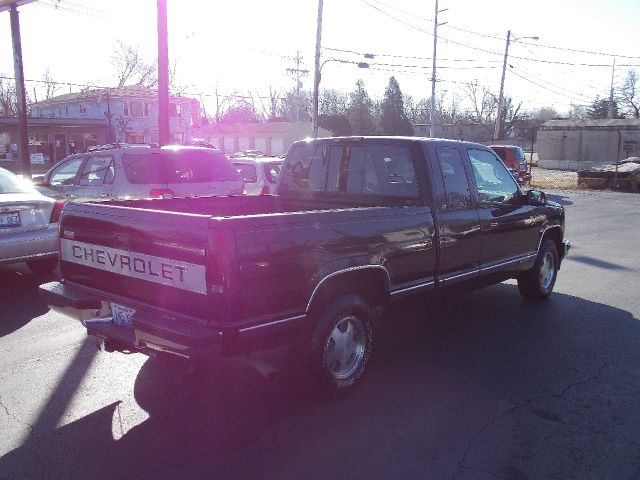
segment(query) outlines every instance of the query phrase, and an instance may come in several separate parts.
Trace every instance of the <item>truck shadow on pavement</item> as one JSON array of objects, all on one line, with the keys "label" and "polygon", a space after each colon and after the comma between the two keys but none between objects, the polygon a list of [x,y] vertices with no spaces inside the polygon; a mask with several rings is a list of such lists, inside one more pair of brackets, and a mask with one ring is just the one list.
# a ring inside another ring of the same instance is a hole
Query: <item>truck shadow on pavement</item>
[{"label": "truck shadow on pavement", "polygon": [[0,269],[0,337],[4,336],[21,328],[32,319],[45,314],[50,310],[38,293],[38,285],[54,280],[56,276],[52,274],[36,275],[28,273],[23,273],[7,269]]},{"label": "truck shadow on pavement", "polygon": [[83,478],[192,479],[433,478],[483,479],[488,478],[633,478],[640,470],[637,453],[640,442],[640,412],[637,408],[640,362],[640,322],[625,310],[556,292],[548,302],[522,303],[514,285],[503,284],[453,299],[427,303],[414,300],[393,307],[387,314],[368,375],[358,388],[346,395],[320,399],[306,393],[287,370],[271,381],[244,363],[229,361],[206,377],[167,370],[149,359],[139,371],[134,392],[136,401],[150,416],[116,441],[112,432],[121,412],[118,402],[104,406],[78,421],[28,438],[24,445],[0,458],[0,478]]}]

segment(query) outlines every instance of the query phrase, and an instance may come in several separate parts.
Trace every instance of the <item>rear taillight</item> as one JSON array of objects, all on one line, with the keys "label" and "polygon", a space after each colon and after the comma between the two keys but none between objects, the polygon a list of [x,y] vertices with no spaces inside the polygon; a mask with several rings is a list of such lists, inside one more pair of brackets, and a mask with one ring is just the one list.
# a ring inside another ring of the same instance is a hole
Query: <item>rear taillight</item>
[{"label": "rear taillight", "polygon": [[50,217],[50,223],[56,223],[59,221],[64,205],[65,204],[61,201],[56,201]]},{"label": "rear taillight", "polygon": [[149,198],[158,199],[165,199],[172,198],[174,197],[174,193],[169,189],[152,189],[149,194]]},{"label": "rear taillight", "polygon": [[261,190],[260,195],[268,195],[270,193],[269,188],[266,184]]}]

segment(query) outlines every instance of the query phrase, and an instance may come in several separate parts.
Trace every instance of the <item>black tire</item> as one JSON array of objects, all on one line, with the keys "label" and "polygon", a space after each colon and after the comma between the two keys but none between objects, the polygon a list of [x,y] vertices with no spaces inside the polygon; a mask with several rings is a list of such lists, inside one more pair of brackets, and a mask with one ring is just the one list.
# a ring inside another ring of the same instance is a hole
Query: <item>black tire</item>
[{"label": "black tire", "polygon": [[58,263],[58,257],[45,259],[29,261],[26,262],[28,267],[33,273],[38,274],[42,274],[51,273],[56,267]]},{"label": "black tire", "polygon": [[328,391],[344,390],[353,387],[365,372],[373,347],[374,319],[374,311],[363,298],[355,294],[349,294],[337,298],[326,307],[319,315],[311,336],[311,343],[305,363],[305,374],[307,380],[323,390]]},{"label": "black tire", "polygon": [[528,300],[541,300],[549,297],[553,290],[557,277],[559,262],[557,247],[554,241],[550,239],[546,239],[542,243],[537,257],[533,267],[522,275],[517,279],[519,291],[524,298]]}]

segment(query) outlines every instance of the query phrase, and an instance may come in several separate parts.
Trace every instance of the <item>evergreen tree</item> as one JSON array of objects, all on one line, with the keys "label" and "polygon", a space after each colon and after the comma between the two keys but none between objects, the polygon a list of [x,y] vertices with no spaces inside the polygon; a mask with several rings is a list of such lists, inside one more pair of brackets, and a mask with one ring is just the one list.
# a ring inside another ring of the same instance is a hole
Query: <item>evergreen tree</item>
[{"label": "evergreen tree", "polygon": [[[609,107],[610,103],[609,99],[605,98],[601,99],[597,97],[592,104],[588,107],[587,112],[587,117],[590,119],[605,119],[609,118]],[[614,98],[613,105],[613,118],[616,119],[624,118],[624,115],[621,115],[618,110],[618,106],[616,101]]]},{"label": "evergreen tree", "polygon": [[376,135],[373,111],[373,103],[366,90],[362,80],[356,81],[356,89],[350,95],[350,99],[347,114],[353,135]]},{"label": "evergreen tree", "polygon": [[413,135],[413,128],[405,112],[403,97],[397,80],[392,76],[386,89],[381,106],[381,132],[385,135]]}]

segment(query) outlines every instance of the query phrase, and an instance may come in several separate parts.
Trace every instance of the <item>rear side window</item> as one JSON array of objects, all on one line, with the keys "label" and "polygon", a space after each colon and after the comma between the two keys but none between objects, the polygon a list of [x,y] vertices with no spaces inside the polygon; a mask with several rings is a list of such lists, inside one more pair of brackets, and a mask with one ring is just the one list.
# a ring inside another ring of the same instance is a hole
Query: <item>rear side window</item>
[{"label": "rear side window", "polygon": [[203,150],[167,150],[158,152],[148,152],[122,155],[123,164],[128,181],[133,184],[176,183],[199,183],[233,181],[240,181],[240,176],[229,160],[222,153]]},{"label": "rear side window", "polygon": [[280,193],[291,191],[306,192],[310,194],[336,194],[348,196],[372,196],[419,200],[420,194],[413,156],[410,149],[404,146],[386,145],[336,145],[328,146],[298,145],[291,153],[287,161],[283,172]]},{"label": "rear side window", "polygon": [[81,173],[79,180],[79,184],[85,186],[98,185],[112,183],[113,179],[113,158],[110,156],[94,156],[87,159]]},{"label": "rear side window", "polygon": [[468,180],[466,174],[462,157],[457,148],[436,148],[436,153],[442,174],[446,196],[446,211],[464,210],[472,208],[472,202],[471,193]]}]

